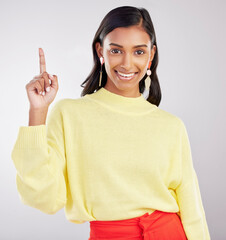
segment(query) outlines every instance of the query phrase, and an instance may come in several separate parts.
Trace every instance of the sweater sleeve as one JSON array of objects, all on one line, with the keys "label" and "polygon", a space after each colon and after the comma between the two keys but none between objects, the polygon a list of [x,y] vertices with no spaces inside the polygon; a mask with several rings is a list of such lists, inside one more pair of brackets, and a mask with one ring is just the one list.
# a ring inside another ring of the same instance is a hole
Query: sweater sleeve
[{"label": "sweater sleeve", "polygon": [[16,176],[16,184],[18,193],[23,204],[28,205],[48,214],[53,214],[65,206],[67,200],[66,175],[66,163],[64,141],[64,134],[62,114],[60,110],[62,106],[62,99],[54,105],[47,118],[47,125],[27,126],[21,126],[13,149],[11,155],[15,167],[17,171]]},{"label": "sweater sleeve", "polygon": [[188,239],[189,240],[210,240],[210,237],[204,209],[203,206],[199,186],[197,176],[193,164],[191,151],[190,144],[186,128],[182,121],[182,128],[180,138],[180,149],[181,177],[181,181],[176,190],[177,197],[180,210],[180,215],[183,226]]}]

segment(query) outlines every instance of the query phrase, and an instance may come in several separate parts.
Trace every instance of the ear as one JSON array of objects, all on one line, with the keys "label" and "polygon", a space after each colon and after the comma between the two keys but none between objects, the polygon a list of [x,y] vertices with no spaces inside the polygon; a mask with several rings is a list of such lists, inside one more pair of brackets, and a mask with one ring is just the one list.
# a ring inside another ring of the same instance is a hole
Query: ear
[{"label": "ear", "polygon": [[156,46],[154,44],[153,47],[151,50],[151,57],[150,61],[152,61],[154,57],[156,50]]},{"label": "ear", "polygon": [[103,49],[100,44],[100,42],[96,42],[95,46],[97,54],[99,58],[102,57],[103,57]]}]

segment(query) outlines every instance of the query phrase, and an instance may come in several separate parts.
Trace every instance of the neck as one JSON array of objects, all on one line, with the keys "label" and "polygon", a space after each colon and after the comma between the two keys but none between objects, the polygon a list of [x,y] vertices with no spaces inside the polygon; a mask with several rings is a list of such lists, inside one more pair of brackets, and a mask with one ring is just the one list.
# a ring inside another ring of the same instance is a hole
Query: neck
[{"label": "neck", "polygon": [[104,88],[110,92],[126,97],[137,97],[141,96],[141,94],[139,90],[139,85],[138,88],[133,89],[121,90],[114,86],[110,86],[108,83],[110,82],[108,80],[106,84],[104,87]]},{"label": "neck", "polygon": [[147,113],[156,109],[157,107],[156,105],[152,104],[146,100],[142,94],[139,95],[141,96],[135,97],[126,97],[112,92],[107,90],[107,89],[103,87],[101,88],[95,92],[90,94],[86,94],[84,97],[94,101],[95,102],[102,105],[110,110],[120,112],[126,114],[130,114],[135,115]]}]

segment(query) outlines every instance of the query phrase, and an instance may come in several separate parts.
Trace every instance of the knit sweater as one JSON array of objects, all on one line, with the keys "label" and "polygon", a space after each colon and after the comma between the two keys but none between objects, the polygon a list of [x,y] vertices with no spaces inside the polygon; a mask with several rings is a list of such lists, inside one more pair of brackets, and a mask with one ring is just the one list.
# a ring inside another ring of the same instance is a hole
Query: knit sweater
[{"label": "knit sweater", "polygon": [[17,138],[11,156],[17,172],[16,177],[16,185],[22,203],[35,208],[47,214],[53,214],[64,208],[67,220],[76,224],[97,220],[107,221],[128,219],[140,216],[147,212],[151,213],[157,210],[177,213],[180,217],[188,240],[209,240],[210,238],[196,173],[193,164],[189,140],[185,125],[180,118],[148,102],[142,94],[138,97],[127,97],[112,93],[103,87],[95,92],[76,99],[61,99],[54,104],[48,115],[46,124],[34,126],[20,126]]}]

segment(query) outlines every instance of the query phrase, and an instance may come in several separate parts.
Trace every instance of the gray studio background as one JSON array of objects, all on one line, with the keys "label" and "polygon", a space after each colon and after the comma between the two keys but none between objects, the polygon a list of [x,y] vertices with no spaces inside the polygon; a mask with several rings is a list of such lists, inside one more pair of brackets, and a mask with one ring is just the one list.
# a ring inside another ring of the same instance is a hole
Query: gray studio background
[{"label": "gray studio background", "polygon": [[226,240],[225,215],[226,210],[225,175],[225,159],[226,109],[225,84],[226,29],[225,25],[226,19],[226,2],[218,0],[198,1],[168,0],[106,1],[102,0],[96,1],[56,1],[51,0],[29,1],[4,1],[0,0],[0,75],[1,88],[0,97],[1,120],[0,125],[1,163],[0,172],[1,176],[0,187],[1,194],[0,201],[0,240],[47,240],[51,239],[58,240],[87,240],[89,236],[89,222],[82,224],[74,224],[66,220],[63,209],[53,215],[48,215],[21,203],[17,192],[15,179],[16,173],[11,157],[11,152],[17,137],[19,126],[27,126],[29,106],[25,86],[34,76],[39,74],[39,65],[38,48],[42,46],[46,57],[47,72],[58,75],[59,83],[59,90],[54,102],[62,98],[79,98],[82,90],[80,86],[90,72],[93,63],[91,46],[94,35],[103,17],[113,8],[124,5],[130,5],[138,7],[145,7],[150,13],[156,31],[159,56],[158,74],[162,92],[162,100],[159,107],[180,117],[186,125],[190,140],[194,165],[197,173],[204,207],[212,240]]}]

